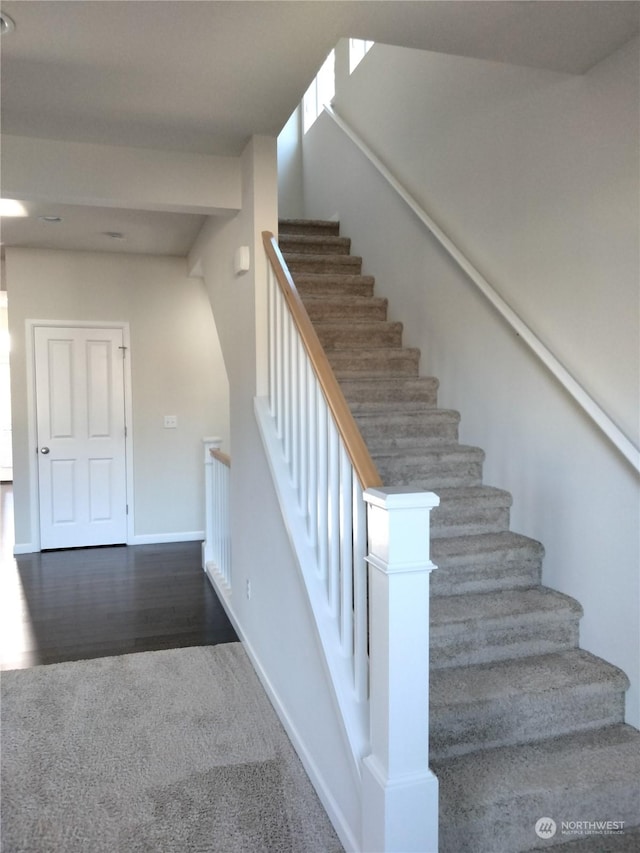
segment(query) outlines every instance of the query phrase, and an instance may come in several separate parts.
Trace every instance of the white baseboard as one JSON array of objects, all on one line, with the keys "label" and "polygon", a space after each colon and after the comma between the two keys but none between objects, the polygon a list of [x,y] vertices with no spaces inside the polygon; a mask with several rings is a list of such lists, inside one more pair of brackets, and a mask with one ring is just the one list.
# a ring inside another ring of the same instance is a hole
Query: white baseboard
[{"label": "white baseboard", "polygon": [[148,534],[137,534],[127,543],[131,545],[156,544],[166,544],[178,542],[199,541],[204,540],[205,536],[204,531],[188,531],[184,532]]},{"label": "white baseboard", "polygon": [[254,649],[244,634],[237,620],[230,601],[230,596],[219,583],[215,572],[210,570],[211,564],[207,564],[205,571],[221,602],[253,666],[255,671],[309,778],[344,848],[347,853],[357,853],[360,849],[358,842],[341,809],[333,796],[313,758],[308,751],[295,724],[290,717],[279,696],[263,667]]},{"label": "white baseboard", "polygon": [[[133,545],[156,544],[167,544],[179,542],[200,541],[204,540],[205,536],[204,531],[185,531],[187,532],[171,533],[145,534],[136,535],[126,544]],[[18,555],[38,552],[42,550],[31,543],[14,544],[13,551],[13,555]]]},{"label": "white baseboard", "polygon": [[13,548],[13,552],[14,556],[25,554],[35,553],[41,550],[37,547],[36,547],[31,543],[21,543],[19,544],[15,544]]}]

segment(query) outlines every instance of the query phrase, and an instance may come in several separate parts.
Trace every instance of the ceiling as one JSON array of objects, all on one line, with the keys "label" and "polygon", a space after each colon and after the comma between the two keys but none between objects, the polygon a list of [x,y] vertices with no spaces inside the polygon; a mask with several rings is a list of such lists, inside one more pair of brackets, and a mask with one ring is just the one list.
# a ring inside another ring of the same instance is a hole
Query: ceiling
[{"label": "ceiling", "polygon": [[[560,72],[584,73],[639,32],[640,2],[585,0],[531,0],[527,2],[455,0],[355,0],[120,0],[5,0],[1,9],[15,21],[16,31],[1,37],[2,132],[13,135],[221,155],[239,155],[253,134],[278,135],[328,52],[341,37],[353,36],[391,44],[538,67]],[[3,219],[2,242],[6,245],[50,246],[62,248],[95,248],[98,233],[101,249],[184,255],[201,225],[201,216],[83,208],[45,208],[25,198],[31,217],[21,220]],[[63,217],[63,223],[45,224],[37,216],[54,212]],[[125,232],[126,240],[104,243],[107,231]]]}]

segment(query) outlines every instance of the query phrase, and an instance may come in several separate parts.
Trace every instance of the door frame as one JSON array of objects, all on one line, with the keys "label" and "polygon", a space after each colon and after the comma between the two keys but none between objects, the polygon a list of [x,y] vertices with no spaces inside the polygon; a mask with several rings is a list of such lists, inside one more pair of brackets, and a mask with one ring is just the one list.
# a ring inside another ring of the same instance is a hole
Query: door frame
[{"label": "door frame", "polygon": [[29,478],[31,542],[27,549],[20,549],[24,553],[41,551],[38,466],[37,459],[36,379],[35,370],[35,328],[40,327],[58,328],[62,327],[79,328],[117,329],[122,331],[125,356],[123,364],[125,407],[126,498],[128,507],[127,520],[127,544],[132,544],[135,534],[133,442],[132,416],[133,408],[131,370],[130,330],[128,321],[94,321],[25,319],[28,437],[30,450],[29,455],[28,474]]}]

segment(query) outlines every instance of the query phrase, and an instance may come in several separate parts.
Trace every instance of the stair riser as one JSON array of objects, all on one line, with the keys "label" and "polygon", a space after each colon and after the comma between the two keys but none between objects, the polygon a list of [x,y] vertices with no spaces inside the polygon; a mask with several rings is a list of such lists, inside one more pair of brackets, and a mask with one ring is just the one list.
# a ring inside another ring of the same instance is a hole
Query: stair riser
[{"label": "stair riser", "polygon": [[457,429],[453,424],[435,429],[421,436],[407,436],[399,435],[366,440],[369,451],[373,455],[405,450],[413,453],[417,451],[444,446],[450,446],[457,441]]},{"label": "stair riser", "polygon": [[286,254],[284,258],[291,273],[310,273],[360,275],[361,271],[362,259],[354,256],[342,256],[338,255],[328,256],[321,255],[317,256],[298,254]]},{"label": "stair riser", "polygon": [[503,507],[490,507],[483,507],[438,508],[431,513],[430,531],[432,538],[439,538],[501,532],[509,529],[510,517],[510,509]]},{"label": "stair riser", "polygon": [[409,378],[417,378],[419,365],[420,352],[416,349],[402,348],[389,349],[385,348],[366,350],[341,350],[331,351],[326,354],[335,371],[345,377],[379,376],[383,378],[386,373],[389,377],[402,376]]},{"label": "stair riser", "polygon": [[430,588],[432,596],[445,596],[481,593],[519,588],[525,589],[533,587],[540,583],[542,558],[536,557],[505,560],[497,557],[486,565],[472,559],[467,563],[462,565],[458,563],[450,567],[445,558],[440,559],[432,552],[432,558],[438,569],[430,574]]},{"label": "stair riser", "polygon": [[411,486],[417,489],[434,490],[459,486],[473,486],[481,484],[482,474],[482,460],[470,455],[452,452],[440,458],[436,457],[425,459],[408,460],[404,458],[394,459],[372,455],[385,486]]},{"label": "stair riser", "polygon": [[322,297],[372,297],[374,285],[373,280],[356,275],[341,277],[327,275],[325,279],[321,277],[301,279],[294,275],[296,287],[305,303],[308,298],[318,299]]},{"label": "stair riser", "polygon": [[379,404],[384,407],[397,403],[409,403],[424,404],[428,406],[436,406],[439,383],[437,379],[429,377],[390,382],[361,380],[356,379],[341,381],[341,386],[346,399],[351,403],[361,406]]},{"label": "stair riser", "polygon": [[307,297],[303,300],[309,317],[315,323],[344,321],[347,325],[356,322],[385,322],[387,314],[387,304],[385,300],[363,300],[359,302],[353,301],[349,305]]},{"label": "stair riser", "polygon": [[399,405],[392,410],[379,413],[361,412],[354,415],[365,441],[380,442],[422,439],[429,441],[432,434],[438,439],[443,436],[451,438],[451,443],[457,442],[458,437],[459,415],[448,410],[429,408],[418,410],[408,407],[407,412]]},{"label": "stair riser", "polygon": [[540,614],[538,618],[514,618],[496,621],[484,620],[480,623],[457,623],[430,627],[430,659],[432,669],[475,665],[517,658],[554,653],[577,647],[578,643],[578,619],[571,612],[559,611],[553,614]]},{"label": "stair riser", "polygon": [[288,234],[314,236],[338,236],[339,232],[339,222],[312,220],[281,220],[279,223],[279,238]]},{"label": "stair riser", "polygon": [[325,254],[333,254],[348,255],[350,251],[350,240],[346,238],[342,238],[335,236],[330,237],[311,235],[281,235],[279,239],[279,248],[283,254],[292,253],[297,253],[314,255]]},{"label": "stair riser", "polygon": [[319,323],[315,326],[319,338],[325,350],[344,350],[360,348],[368,349],[377,347],[382,348],[389,347],[400,348],[402,344],[402,328],[401,324],[373,323],[360,323],[352,322],[343,329],[329,328],[323,328],[323,324]]},{"label": "stair riser", "polygon": [[[485,749],[537,741],[543,731],[546,738],[558,737],[578,730],[587,730],[620,723],[624,720],[624,692],[613,687],[609,689],[597,684],[555,691],[555,696],[522,693],[512,697],[467,707],[456,704],[448,713],[436,708],[430,710],[430,759],[441,759],[469,753],[481,746]],[[576,719],[576,708],[580,709],[579,720]]]}]

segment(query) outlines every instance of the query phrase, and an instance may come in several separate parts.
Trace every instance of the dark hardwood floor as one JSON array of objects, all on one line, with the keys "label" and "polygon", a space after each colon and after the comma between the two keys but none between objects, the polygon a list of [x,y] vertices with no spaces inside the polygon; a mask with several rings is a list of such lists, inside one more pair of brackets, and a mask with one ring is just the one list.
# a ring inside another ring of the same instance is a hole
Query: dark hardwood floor
[{"label": "dark hardwood floor", "polygon": [[29,554],[13,558],[12,488],[3,483],[0,506],[0,669],[5,670],[66,661],[161,649],[238,641],[236,634],[200,565],[200,542],[80,549]]}]

